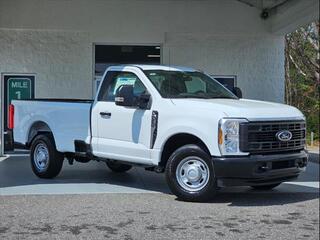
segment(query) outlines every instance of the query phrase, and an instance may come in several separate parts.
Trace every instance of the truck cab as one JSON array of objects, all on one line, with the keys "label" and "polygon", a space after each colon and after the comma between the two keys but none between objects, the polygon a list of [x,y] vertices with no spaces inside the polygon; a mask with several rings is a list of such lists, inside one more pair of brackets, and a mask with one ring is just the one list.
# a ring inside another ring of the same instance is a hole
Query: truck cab
[{"label": "truck cab", "polygon": [[271,189],[285,181],[295,179],[307,166],[307,154],[305,150],[306,125],[304,116],[298,109],[283,104],[243,99],[238,88],[233,93],[206,74],[190,68],[153,65],[110,66],[105,73],[97,94],[93,102],[70,101],[68,102],[42,99],[31,101],[13,101],[14,111],[14,138],[19,144],[31,149],[31,166],[37,176],[49,178],[57,176],[61,169],[64,159],[82,161],[97,160],[106,162],[109,168],[117,172],[127,171],[133,166],[140,166],[160,173],[165,172],[167,181],[171,191],[185,201],[203,201],[211,198],[220,187],[235,186],[251,186],[256,189]]}]

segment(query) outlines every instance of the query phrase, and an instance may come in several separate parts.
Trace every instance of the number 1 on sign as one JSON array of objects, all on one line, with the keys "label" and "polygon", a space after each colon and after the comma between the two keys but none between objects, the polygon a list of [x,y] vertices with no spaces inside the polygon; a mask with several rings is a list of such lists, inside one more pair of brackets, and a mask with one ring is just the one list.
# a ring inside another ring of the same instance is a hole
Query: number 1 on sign
[{"label": "number 1 on sign", "polygon": [[18,100],[22,99],[21,98],[21,91],[16,91],[15,93],[17,97]]}]

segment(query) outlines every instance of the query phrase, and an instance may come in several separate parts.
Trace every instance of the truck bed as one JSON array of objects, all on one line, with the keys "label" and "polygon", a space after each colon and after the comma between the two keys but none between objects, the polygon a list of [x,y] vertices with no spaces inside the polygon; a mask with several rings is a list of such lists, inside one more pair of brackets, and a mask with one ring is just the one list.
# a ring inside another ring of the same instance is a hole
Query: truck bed
[{"label": "truck bed", "polygon": [[34,101],[38,102],[36,101],[47,102],[59,102],[76,103],[91,103],[94,101],[91,99],[67,99],[51,98],[37,98],[33,99],[19,100],[15,100],[17,101],[30,101],[34,102]]},{"label": "truck bed", "polygon": [[15,108],[15,113],[14,120],[15,124],[14,131],[14,141],[21,144],[26,144],[28,140],[28,136],[31,128],[35,123],[40,122],[46,123],[54,135],[54,139],[56,140],[56,146],[58,151],[65,152],[74,152],[74,140],[90,141],[90,111],[93,100],[73,99],[34,99],[32,100],[17,100],[11,101]]}]

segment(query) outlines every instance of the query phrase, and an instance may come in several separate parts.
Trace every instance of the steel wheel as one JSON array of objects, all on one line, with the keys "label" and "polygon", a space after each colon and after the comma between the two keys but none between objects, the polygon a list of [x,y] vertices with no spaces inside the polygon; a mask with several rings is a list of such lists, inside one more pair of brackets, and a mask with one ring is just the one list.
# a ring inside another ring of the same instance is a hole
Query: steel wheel
[{"label": "steel wheel", "polygon": [[60,172],[62,168],[64,158],[63,154],[57,151],[53,137],[53,136],[47,133],[48,134],[40,134],[36,136],[32,142],[30,150],[30,158],[32,170],[34,174],[41,178],[45,178],[47,179],[56,177]]},{"label": "steel wheel", "polygon": [[178,165],[176,171],[176,177],[179,184],[182,188],[186,190],[191,192],[195,192],[199,191],[204,188],[207,184],[209,180],[210,174],[209,168],[204,160],[196,156],[191,156],[182,160]]},{"label": "steel wheel", "polygon": [[48,168],[49,162],[49,151],[47,147],[44,143],[40,143],[36,145],[33,155],[34,162],[39,172],[44,172]]}]

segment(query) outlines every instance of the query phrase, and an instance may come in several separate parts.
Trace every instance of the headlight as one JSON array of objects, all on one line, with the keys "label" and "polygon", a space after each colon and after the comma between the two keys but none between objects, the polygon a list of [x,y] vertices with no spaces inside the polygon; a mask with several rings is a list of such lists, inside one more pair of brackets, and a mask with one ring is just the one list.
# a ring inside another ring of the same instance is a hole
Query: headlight
[{"label": "headlight", "polygon": [[247,120],[245,119],[221,119],[219,123],[218,141],[221,154],[222,155],[245,155],[248,153],[244,153],[240,151],[239,146],[239,127],[241,122],[247,122]]}]

